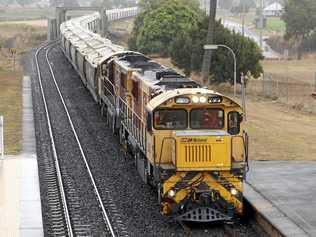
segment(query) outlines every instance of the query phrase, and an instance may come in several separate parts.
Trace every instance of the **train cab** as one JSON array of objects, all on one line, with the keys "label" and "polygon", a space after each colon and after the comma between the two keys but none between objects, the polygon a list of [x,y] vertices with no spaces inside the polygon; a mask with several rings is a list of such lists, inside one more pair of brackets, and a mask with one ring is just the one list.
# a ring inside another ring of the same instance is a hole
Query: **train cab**
[{"label": "train cab", "polygon": [[[148,115],[147,126],[147,156],[154,168],[155,179],[160,185],[159,193],[161,205],[161,212],[166,215],[175,215],[183,220],[196,221],[212,221],[230,219],[234,213],[242,213],[242,181],[244,177],[247,163],[247,135],[244,129],[243,112],[241,107],[238,103],[231,99],[208,89],[196,88],[187,88],[168,91],[152,99],[147,106]],[[195,212],[202,215],[194,215]]]}]

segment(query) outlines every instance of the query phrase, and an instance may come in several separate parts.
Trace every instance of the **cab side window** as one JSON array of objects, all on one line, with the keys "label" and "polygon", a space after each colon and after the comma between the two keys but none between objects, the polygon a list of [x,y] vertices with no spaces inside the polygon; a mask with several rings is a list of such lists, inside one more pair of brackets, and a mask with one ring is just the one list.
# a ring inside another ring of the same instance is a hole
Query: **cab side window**
[{"label": "cab side window", "polygon": [[240,129],[241,115],[237,112],[233,111],[235,112],[229,112],[228,115],[228,133],[231,135],[236,135],[240,133]]},{"label": "cab side window", "polygon": [[102,66],[102,74],[103,76],[107,76],[107,65],[106,64],[102,64],[101,68]]}]

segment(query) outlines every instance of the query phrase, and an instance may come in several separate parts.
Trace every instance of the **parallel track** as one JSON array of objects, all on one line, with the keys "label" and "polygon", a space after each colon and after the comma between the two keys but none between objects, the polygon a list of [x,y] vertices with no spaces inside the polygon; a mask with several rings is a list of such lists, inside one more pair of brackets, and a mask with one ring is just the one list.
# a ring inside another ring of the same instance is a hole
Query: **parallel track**
[{"label": "parallel track", "polygon": [[[106,236],[116,237],[119,230],[114,231],[108,214],[104,206],[97,186],[95,180],[91,171],[85,154],[70,115],[63,96],[56,81],[55,75],[50,63],[48,55],[50,51],[57,42],[43,45],[36,52],[35,57],[35,61],[37,72],[40,91],[44,107],[44,112],[46,118],[54,165],[49,164],[50,161],[46,161],[47,172],[46,177],[46,181],[48,188],[48,205],[53,207],[52,209],[51,224],[54,236],[71,236],[86,235],[89,231],[89,226],[83,224],[82,217],[79,211],[80,205],[80,201],[73,183],[73,178],[68,169],[62,166],[62,159],[68,158],[58,154],[58,148],[56,144],[56,136],[53,125],[53,119],[50,114],[48,97],[45,92],[39,59],[42,51],[45,53],[45,57],[46,63],[49,68],[49,72],[54,84],[66,115],[74,138],[80,155],[81,161],[83,161],[94,193],[95,198],[102,213],[105,226],[105,232]],[[45,78],[46,82],[49,78]]]}]

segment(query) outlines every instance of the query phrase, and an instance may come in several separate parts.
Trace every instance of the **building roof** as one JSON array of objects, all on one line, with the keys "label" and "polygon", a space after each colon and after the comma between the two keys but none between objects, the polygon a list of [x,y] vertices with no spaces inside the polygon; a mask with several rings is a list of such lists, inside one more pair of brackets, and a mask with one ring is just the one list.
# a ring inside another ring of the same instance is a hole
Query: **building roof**
[{"label": "building roof", "polygon": [[265,11],[281,11],[283,10],[283,6],[279,3],[276,2],[268,6],[263,10]]}]

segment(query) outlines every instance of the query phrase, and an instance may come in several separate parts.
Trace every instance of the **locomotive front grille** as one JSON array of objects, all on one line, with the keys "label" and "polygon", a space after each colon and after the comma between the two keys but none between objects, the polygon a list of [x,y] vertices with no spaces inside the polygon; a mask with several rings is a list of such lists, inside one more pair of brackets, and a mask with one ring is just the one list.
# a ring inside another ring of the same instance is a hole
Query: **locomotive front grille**
[{"label": "locomotive front grille", "polygon": [[185,145],[184,148],[185,163],[198,163],[211,162],[212,157],[211,152],[211,145]]}]

